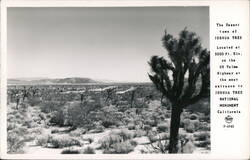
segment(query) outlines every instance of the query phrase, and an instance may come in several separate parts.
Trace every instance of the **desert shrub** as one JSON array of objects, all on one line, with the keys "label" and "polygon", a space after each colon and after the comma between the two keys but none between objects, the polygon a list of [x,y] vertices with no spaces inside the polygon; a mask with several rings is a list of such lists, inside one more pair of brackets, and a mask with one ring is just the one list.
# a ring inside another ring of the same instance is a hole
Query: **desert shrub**
[{"label": "desert shrub", "polygon": [[205,141],[209,139],[210,138],[210,134],[207,132],[201,132],[199,133],[195,133],[194,136],[196,141]]},{"label": "desert shrub", "polygon": [[59,129],[55,128],[57,129],[52,129],[51,132],[51,134],[58,133],[60,132]]},{"label": "desert shrub", "polygon": [[160,133],[159,135],[159,139],[162,140],[168,140],[170,138],[170,134],[168,133]]},{"label": "desert shrub", "polygon": [[27,127],[28,128],[33,128],[38,126],[38,124],[33,121],[30,117],[26,117],[26,118],[23,122],[23,126]]},{"label": "desert shrub", "polygon": [[69,106],[67,106],[66,113],[65,112],[67,119],[66,117],[67,124],[77,128],[79,127],[83,127],[87,129],[90,129],[95,127],[94,123],[93,122],[97,121],[96,115],[97,116],[95,111],[99,110],[101,104],[98,104],[100,103],[89,101],[91,102],[79,103],[74,103]]},{"label": "desert shrub", "polygon": [[203,131],[210,131],[210,124],[206,122],[202,122],[204,123],[201,123],[200,130]]},{"label": "desert shrub", "polygon": [[79,142],[77,139],[69,137],[67,137],[61,136],[63,137],[52,137],[51,141],[49,142],[52,144],[53,148],[61,148],[73,146],[81,146],[80,140]]},{"label": "desert shrub", "polygon": [[84,134],[86,133],[86,129],[82,128],[78,128],[74,130],[69,133],[70,136],[75,137],[79,137]]},{"label": "desert shrub", "polygon": [[88,147],[84,149],[83,154],[95,154],[95,150],[93,148],[88,146]]},{"label": "desert shrub", "polygon": [[43,135],[39,136],[36,140],[36,144],[44,147],[48,147],[48,143],[49,144],[53,145],[50,147],[55,148],[61,148],[73,146],[81,146],[80,140],[79,142],[77,139],[71,137],[65,136],[59,136],[55,137],[57,136],[47,135]]},{"label": "desert shrub", "polygon": [[143,129],[145,130],[147,134],[149,134],[147,133],[151,130],[151,126],[149,125],[144,125]]},{"label": "desert shrub", "polygon": [[150,126],[153,127],[157,126],[157,121],[153,120],[147,120],[146,119],[145,124]]},{"label": "desert shrub", "polygon": [[108,148],[103,151],[104,154],[126,154],[134,150],[134,146],[132,145],[130,141],[124,141],[126,142],[117,143],[113,144],[111,148]]},{"label": "desert shrub", "polygon": [[130,144],[135,147],[138,145],[138,142],[134,140],[129,140]]},{"label": "desert shrub", "polygon": [[59,110],[64,106],[65,102],[61,101],[43,101],[41,105],[40,106],[41,111],[45,113],[50,113],[54,111],[58,111]]},{"label": "desert shrub", "polygon": [[193,153],[194,149],[195,151],[195,145],[191,142],[193,141],[188,141],[181,149],[181,153]]},{"label": "desert shrub", "polygon": [[113,132],[113,134],[119,135],[122,139],[124,141],[132,139],[134,136],[133,132],[130,131],[126,129],[123,129],[116,132]]},{"label": "desert shrub", "polygon": [[191,120],[191,123],[193,123],[195,127],[195,131],[199,130],[202,126],[202,123],[198,120]]},{"label": "desert shrub", "polygon": [[135,135],[133,136],[137,137],[141,137],[146,135],[148,133],[146,131],[139,129],[138,128],[135,132]]},{"label": "desert shrub", "polygon": [[38,127],[37,128],[33,128],[29,129],[29,134],[31,138],[32,136],[32,139],[37,139],[35,138],[43,133],[42,130],[42,128]]},{"label": "desert shrub", "polygon": [[192,123],[188,123],[184,126],[185,128],[185,130],[190,133],[196,132],[195,131],[195,125]]},{"label": "desert shrub", "polygon": [[93,138],[87,138],[87,140],[90,144],[95,140]]},{"label": "desert shrub", "polygon": [[162,123],[157,125],[157,130],[160,132],[164,132],[168,131],[170,126],[169,125],[168,123]]},{"label": "desert shrub", "polygon": [[134,123],[129,123],[128,126],[129,131],[130,130],[134,130],[135,128],[135,127]]},{"label": "desert shrub", "polygon": [[189,120],[197,120],[198,119],[198,115],[196,114],[191,114],[189,118],[191,119]]},{"label": "desert shrub", "polygon": [[[96,126],[94,129],[93,129],[87,132],[90,133],[100,133],[104,131],[104,127],[101,125]],[[110,126],[109,125],[109,127],[110,127]]]},{"label": "desert shrub", "polygon": [[199,119],[200,122],[203,122],[210,123],[210,115],[204,115],[205,116],[201,116]]},{"label": "desert shrub", "polygon": [[65,115],[62,109],[61,109],[57,111],[54,111],[52,114],[52,116],[49,122],[52,124],[56,125],[63,126],[65,121]]},{"label": "desert shrub", "polygon": [[37,137],[35,141],[37,145],[41,146],[46,147],[49,142],[51,141],[52,137],[51,135],[41,135]]},{"label": "desert shrub", "polygon": [[210,104],[209,100],[210,102],[209,98],[207,98],[194,104],[187,107],[187,111],[188,110],[192,112],[200,113],[204,113],[205,115],[209,115],[210,113]]},{"label": "desert shrub", "polygon": [[[26,121],[30,121],[30,117],[27,117],[27,109],[28,108],[24,107],[22,109],[20,104],[20,107],[18,111],[14,109],[10,108],[8,108],[7,121],[7,152],[10,153],[23,153],[23,148],[25,144],[25,142],[32,140],[32,138],[27,127],[27,124],[25,124]],[[26,105],[21,105],[24,106]]]},{"label": "desert shrub", "polygon": [[80,151],[79,150],[65,149],[60,153],[63,154],[80,154]]},{"label": "desert shrub", "polygon": [[7,127],[7,131],[12,130],[18,127],[18,125],[17,124],[12,122],[8,122]]},{"label": "desert shrub", "polygon": [[117,132],[112,132],[107,136],[103,138],[100,142],[101,144],[101,148],[106,149],[112,148],[113,145],[117,143],[120,143],[131,139],[135,136],[134,135],[131,131],[124,129],[123,130],[115,131]]},{"label": "desert shrub", "polygon": [[158,136],[156,134],[158,133],[155,133],[151,131],[150,131],[147,136],[150,142],[153,143],[157,141],[158,140],[159,140]]},{"label": "desert shrub", "polygon": [[25,143],[29,138],[28,136],[27,138],[28,133],[26,128],[24,127],[18,127],[8,131],[7,136],[7,152],[10,153],[23,153],[23,148]]},{"label": "desert shrub", "polygon": [[184,124],[184,128],[187,132],[192,133],[200,129],[201,124],[202,123],[197,120],[194,120],[184,119],[183,124]]},{"label": "desert shrub", "polygon": [[210,144],[210,139],[204,141],[200,141],[194,145],[198,146],[196,147],[208,148]]},{"label": "desert shrub", "polygon": [[164,115],[166,119],[171,118],[171,113],[170,112],[166,112]]},{"label": "desert shrub", "polygon": [[101,109],[98,114],[97,119],[103,123],[101,123],[105,128],[109,128],[111,126],[115,126],[113,125],[118,126],[120,124],[123,119],[123,113],[119,111],[117,107],[110,105],[112,106],[106,106]]},{"label": "desert shrub", "polygon": [[102,148],[106,149],[111,147],[113,144],[122,142],[122,138],[118,135],[114,134],[110,134],[110,135],[105,137],[100,141],[101,145],[101,149]]},{"label": "desert shrub", "polygon": [[105,128],[109,128],[110,126],[114,126],[115,124],[115,122],[113,121],[106,120],[102,122],[102,124]]},{"label": "desert shrub", "polygon": [[42,102],[39,97],[35,97],[33,98],[29,98],[28,100],[28,104],[31,106],[37,106],[38,105]]}]

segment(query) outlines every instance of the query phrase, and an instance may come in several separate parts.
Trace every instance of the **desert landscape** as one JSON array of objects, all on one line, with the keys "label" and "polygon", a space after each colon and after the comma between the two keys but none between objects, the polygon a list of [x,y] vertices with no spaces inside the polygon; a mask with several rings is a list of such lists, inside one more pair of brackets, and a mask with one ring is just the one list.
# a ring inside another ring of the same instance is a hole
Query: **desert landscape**
[{"label": "desert landscape", "polygon": [[7,153],[12,154],[34,154],[38,155],[75,154],[189,154],[210,153],[210,63],[209,40],[209,7],[205,6],[195,7],[156,7],[29,7],[8,7],[7,86]]},{"label": "desert landscape", "polygon": [[[8,153],[23,153],[40,154],[44,153],[59,154],[81,153],[86,154],[99,154],[103,153],[110,154],[131,154],[162,153],[166,152],[169,140],[171,105],[166,98],[161,99],[161,95],[152,84],[101,84],[97,82],[92,84],[72,85],[67,84],[63,85],[14,85],[8,86]],[[185,110],[181,116],[180,140],[179,144],[180,148],[179,153],[208,153],[210,149],[210,112],[209,99],[205,99],[196,104],[191,106]],[[69,78],[68,80],[76,80],[73,78]],[[38,81],[31,81],[38,84]]]}]

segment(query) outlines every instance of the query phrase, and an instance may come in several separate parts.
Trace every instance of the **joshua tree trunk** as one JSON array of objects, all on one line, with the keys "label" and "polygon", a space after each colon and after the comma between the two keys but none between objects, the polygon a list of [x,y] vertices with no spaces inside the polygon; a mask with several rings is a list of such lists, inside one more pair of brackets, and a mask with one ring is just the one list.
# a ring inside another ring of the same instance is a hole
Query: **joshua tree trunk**
[{"label": "joshua tree trunk", "polygon": [[178,134],[180,123],[180,116],[182,111],[180,111],[182,110],[178,108],[180,107],[174,106],[172,110],[171,116],[170,133],[170,138],[169,149],[169,153],[177,153],[178,151]]},{"label": "joshua tree trunk", "polygon": [[132,108],[133,107],[133,103],[135,94],[135,91],[132,91],[130,103],[130,107]]},{"label": "joshua tree trunk", "polygon": [[162,94],[160,102],[161,102],[161,105],[163,105],[163,102],[164,94]]}]

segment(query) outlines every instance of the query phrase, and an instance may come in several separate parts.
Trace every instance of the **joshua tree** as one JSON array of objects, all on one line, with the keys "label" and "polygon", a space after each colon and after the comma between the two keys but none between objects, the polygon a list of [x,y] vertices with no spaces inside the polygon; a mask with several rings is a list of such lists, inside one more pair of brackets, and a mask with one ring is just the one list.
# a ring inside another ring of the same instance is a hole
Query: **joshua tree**
[{"label": "joshua tree", "polygon": [[169,153],[178,153],[178,146],[177,148],[178,141],[178,134],[180,123],[180,116],[184,108],[190,105],[195,103],[201,99],[209,96],[210,86],[210,69],[209,65],[210,59],[209,51],[207,49],[203,49],[201,45],[200,39],[194,32],[190,32],[185,29],[181,31],[179,35],[179,39],[174,38],[172,35],[165,33],[162,39],[163,45],[167,52],[168,58],[166,58],[155,56],[151,57],[149,64],[151,66],[152,74],[149,74],[149,77],[159,91],[170,101],[171,105],[171,119],[170,132]]},{"label": "joshua tree", "polygon": [[133,108],[133,104],[135,95],[135,90],[132,90],[131,95],[130,103],[130,107]]}]

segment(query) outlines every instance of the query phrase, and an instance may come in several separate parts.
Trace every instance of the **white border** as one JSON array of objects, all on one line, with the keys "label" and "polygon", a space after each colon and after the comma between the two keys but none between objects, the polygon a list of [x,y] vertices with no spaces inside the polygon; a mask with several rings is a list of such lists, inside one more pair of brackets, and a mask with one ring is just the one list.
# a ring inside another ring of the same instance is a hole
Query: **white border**
[{"label": "white border", "polygon": [[[91,0],[81,0],[72,1],[64,0],[49,0],[45,1],[39,0],[31,0],[27,1],[23,0],[3,0],[1,6],[1,74],[1,140],[0,138],[1,146],[1,158],[7,159],[77,159],[165,159],[169,158],[174,159],[237,159],[248,159],[249,153],[244,151],[241,155],[232,153],[227,153],[227,146],[225,146],[225,151],[223,152],[214,154],[213,147],[219,144],[223,144],[226,142],[217,142],[213,141],[214,135],[219,134],[214,128],[216,128],[216,118],[213,114],[214,111],[211,104],[211,122],[212,126],[211,131],[211,144],[212,146],[210,154],[173,154],[175,155],[167,154],[166,155],[160,154],[153,154],[125,155],[110,155],[104,154],[88,155],[84,154],[80,155],[57,155],[53,156],[49,155],[19,154],[12,155],[10,154],[6,154],[6,104],[6,75],[7,67],[6,69],[7,49],[7,7],[112,7],[127,7],[150,6],[210,6],[210,49],[212,54],[212,47],[213,41],[211,41],[213,34],[213,23],[220,14],[218,6],[228,9],[238,7],[238,11],[241,11],[241,7],[245,9],[247,6],[249,9],[249,1],[245,0],[237,1],[208,1],[199,1],[195,0],[191,1],[182,0],[174,1],[168,1],[160,0],[156,1],[150,0],[134,0],[136,1],[128,0],[104,0]],[[236,151],[241,147],[245,147],[249,149],[249,145],[241,145],[243,146],[234,146]],[[231,15],[234,13],[227,10],[228,17],[226,18],[230,19]],[[246,127],[246,132],[249,133],[249,127]],[[246,142],[249,142],[249,135],[246,139]],[[211,93],[211,102],[213,102],[213,97]],[[249,31],[248,33],[248,43],[249,41]],[[250,69],[248,64],[246,69]],[[211,75],[211,80],[213,80],[213,75]],[[211,61],[213,60],[213,56],[211,56]],[[246,58],[250,58],[249,54]],[[248,91],[246,96],[250,94]],[[248,99],[247,104],[250,104]],[[249,27],[249,21],[248,23],[248,29]],[[213,69],[210,70],[213,72]],[[247,49],[249,50],[249,46]],[[247,110],[249,114],[249,110]],[[249,120],[249,116],[247,119]]]}]

